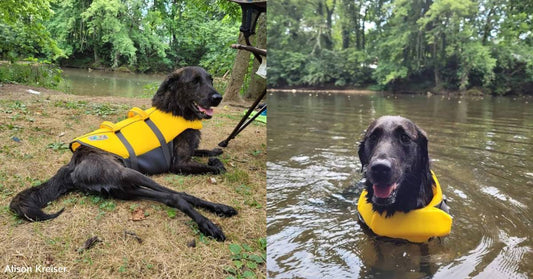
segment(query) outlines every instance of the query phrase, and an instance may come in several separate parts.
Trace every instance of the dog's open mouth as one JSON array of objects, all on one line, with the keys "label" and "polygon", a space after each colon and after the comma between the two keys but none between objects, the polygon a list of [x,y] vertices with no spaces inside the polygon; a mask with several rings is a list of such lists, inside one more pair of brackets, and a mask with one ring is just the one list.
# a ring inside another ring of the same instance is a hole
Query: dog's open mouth
[{"label": "dog's open mouth", "polygon": [[395,183],[390,185],[385,186],[374,184],[373,185],[373,190],[374,194],[377,198],[386,199],[390,197],[397,188],[399,184]]},{"label": "dog's open mouth", "polygon": [[214,111],[211,107],[207,108],[201,106],[196,103],[194,103],[194,105],[197,111],[201,114],[206,118],[211,118],[213,115]]}]

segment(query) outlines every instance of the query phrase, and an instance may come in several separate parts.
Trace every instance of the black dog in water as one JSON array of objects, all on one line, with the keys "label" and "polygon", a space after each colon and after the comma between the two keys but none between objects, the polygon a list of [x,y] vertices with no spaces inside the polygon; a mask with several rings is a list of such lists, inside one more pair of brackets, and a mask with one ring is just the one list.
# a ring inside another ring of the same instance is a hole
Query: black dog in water
[{"label": "black dog in water", "polygon": [[366,181],[365,185],[368,192],[367,201],[373,204],[373,209],[378,212],[385,212],[389,216],[398,211],[408,212],[414,209],[426,206],[433,197],[432,185],[434,184],[430,170],[428,151],[428,141],[425,132],[408,119],[397,116],[383,116],[371,123],[366,132],[364,138],[359,147],[358,154],[365,173]]},{"label": "black dog in water", "polygon": [[370,228],[375,234],[391,238],[405,239],[414,242],[424,242],[433,237],[445,236],[451,231],[452,219],[448,212],[448,208],[443,198],[442,191],[436,177],[430,169],[428,150],[428,141],[425,132],[411,121],[405,118],[397,116],[383,116],[374,121],[368,128],[363,140],[360,144],[358,153],[365,174],[364,189],[358,202],[359,219]]},{"label": "black dog in water", "polygon": [[[50,180],[38,186],[26,189],[12,199],[10,209],[20,216],[30,221],[41,221],[57,217],[64,209],[54,214],[46,214],[41,210],[49,203],[67,192],[76,191],[104,195],[119,199],[128,200],[145,199],[157,201],[181,210],[196,222],[201,232],[220,241],[226,240],[222,230],[205,217],[196,211],[193,207],[200,207],[219,215],[228,217],[237,214],[236,210],[229,206],[208,202],[182,192],[177,192],[160,185],[137,170],[144,170],[140,168],[133,168],[118,156],[94,147],[82,145],[75,149],[71,161],[60,169]],[[152,106],[163,114],[181,117],[189,121],[196,121],[212,118],[212,106],[217,106],[223,98],[213,87],[211,76],[201,67],[186,67],[169,74],[159,88],[152,100]],[[221,149],[199,150],[200,132],[196,129],[186,129],[160,148],[168,148],[166,158],[168,162],[167,167],[157,171],[158,173],[169,172],[180,174],[218,174],[224,172],[225,168],[220,160],[212,157],[222,154]],[[207,165],[201,164],[191,160],[193,156],[211,157]],[[147,137],[141,133],[138,137]]]}]

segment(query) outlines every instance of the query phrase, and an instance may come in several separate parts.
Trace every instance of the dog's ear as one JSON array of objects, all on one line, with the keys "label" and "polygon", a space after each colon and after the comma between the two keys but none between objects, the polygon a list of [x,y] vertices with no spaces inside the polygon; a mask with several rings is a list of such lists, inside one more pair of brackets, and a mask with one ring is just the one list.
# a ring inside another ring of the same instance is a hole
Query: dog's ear
[{"label": "dog's ear", "polygon": [[179,116],[183,115],[184,108],[183,106],[184,102],[180,102],[180,96],[183,94],[179,94],[181,86],[183,86],[181,81],[185,71],[183,69],[179,69],[169,74],[161,84],[152,99],[152,106],[153,106],[163,111],[172,113]]},{"label": "dog's ear", "polygon": [[178,88],[179,85],[184,75],[184,73],[183,69],[179,69],[169,74],[161,84],[158,89],[156,95],[161,95],[166,93],[167,92],[175,92]]},{"label": "dog's ear", "polygon": [[362,167],[361,171],[364,172],[365,167],[369,164],[369,159],[365,151],[365,147],[369,132],[373,130],[376,123],[375,119],[369,126],[363,135],[363,138],[359,145],[358,154]]},{"label": "dog's ear", "polygon": [[426,177],[424,178],[428,181],[432,181],[432,179],[430,169],[430,162],[428,148],[428,140],[426,132],[417,126],[416,128],[417,132],[417,143],[419,150],[418,163],[422,171]]},{"label": "dog's ear", "polygon": [[417,143],[421,152],[420,157],[427,158],[427,160],[426,160],[429,164],[428,147],[428,141],[426,132],[417,126],[416,125],[417,137]]},{"label": "dog's ear", "polygon": [[363,170],[368,163],[368,159],[365,153],[365,141],[366,137],[359,143],[358,154],[361,164],[361,170],[363,173]]}]

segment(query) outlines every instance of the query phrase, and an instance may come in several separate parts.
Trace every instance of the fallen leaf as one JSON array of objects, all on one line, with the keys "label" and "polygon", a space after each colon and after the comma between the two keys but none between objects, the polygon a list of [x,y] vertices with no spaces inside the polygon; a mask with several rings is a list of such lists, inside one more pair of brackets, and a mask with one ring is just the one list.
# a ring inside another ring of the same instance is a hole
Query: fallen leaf
[{"label": "fallen leaf", "polygon": [[132,216],[131,220],[136,221],[140,221],[146,219],[144,211],[142,208],[137,208],[132,212]]}]

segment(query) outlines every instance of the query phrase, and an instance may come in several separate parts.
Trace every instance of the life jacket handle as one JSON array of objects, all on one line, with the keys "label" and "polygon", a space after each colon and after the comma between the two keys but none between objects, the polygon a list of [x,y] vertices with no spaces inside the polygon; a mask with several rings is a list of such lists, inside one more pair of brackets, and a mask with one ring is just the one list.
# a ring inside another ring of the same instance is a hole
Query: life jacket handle
[{"label": "life jacket handle", "polygon": [[149,116],[147,112],[137,107],[132,107],[128,112],[127,117],[130,118],[137,116],[137,115],[141,117],[141,119],[147,119]]},{"label": "life jacket handle", "polygon": [[105,121],[101,123],[100,126],[101,129],[107,129],[105,130],[115,131],[115,124],[109,121]]}]

